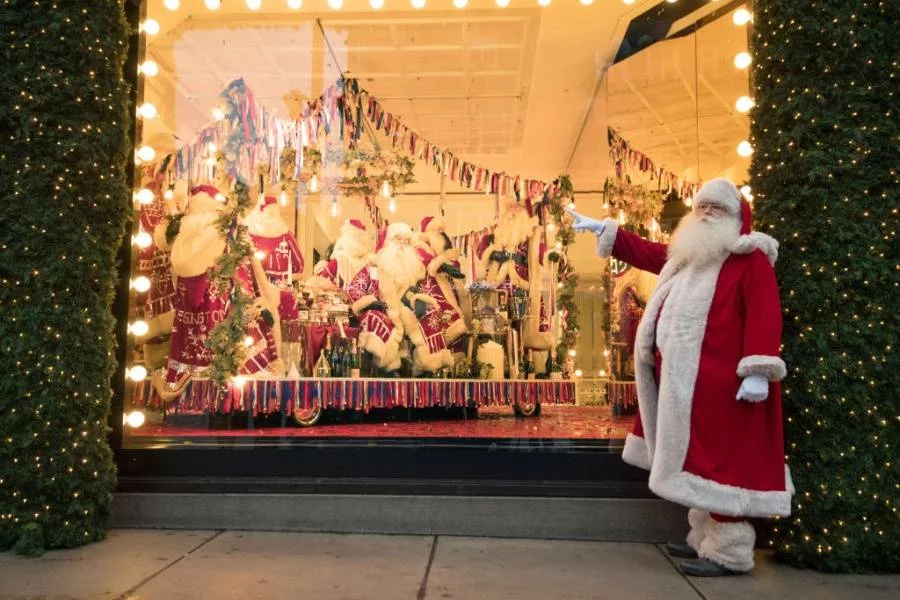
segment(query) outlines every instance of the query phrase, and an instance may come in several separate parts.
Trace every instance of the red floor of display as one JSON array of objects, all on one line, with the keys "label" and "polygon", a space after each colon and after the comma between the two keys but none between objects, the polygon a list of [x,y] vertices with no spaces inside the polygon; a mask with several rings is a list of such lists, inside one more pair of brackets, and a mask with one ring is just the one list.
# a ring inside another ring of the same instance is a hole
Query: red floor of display
[{"label": "red floor of display", "polygon": [[517,418],[509,406],[493,406],[480,409],[477,418],[429,419],[424,416],[414,416],[410,421],[396,420],[376,422],[321,424],[311,427],[260,427],[250,430],[238,427],[235,420],[231,429],[216,429],[149,424],[127,433],[127,437],[149,441],[155,437],[175,438],[184,437],[239,437],[250,436],[272,438],[314,438],[337,437],[384,438],[499,438],[558,439],[623,439],[631,430],[635,416],[613,416],[611,406],[543,405],[541,416],[529,418]]}]

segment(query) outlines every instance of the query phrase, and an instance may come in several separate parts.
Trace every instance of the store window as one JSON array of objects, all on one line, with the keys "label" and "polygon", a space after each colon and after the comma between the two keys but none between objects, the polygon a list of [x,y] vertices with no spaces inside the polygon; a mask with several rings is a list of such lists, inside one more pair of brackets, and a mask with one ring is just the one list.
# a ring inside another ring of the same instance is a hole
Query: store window
[{"label": "store window", "polygon": [[733,61],[746,47],[746,24],[734,19],[739,2],[529,2],[275,1],[148,0],[142,9],[129,330],[123,448],[254,443],[261,436],[286,442],[314,439],[539,439],[597,441],[615,449],[632,427],[636,406],[632,355],[635,330],[653,283],[653,276],[595,256],[593,236],[573,234],[564,209],[572,207],[595,217],[609,215],[655,240],[668,237],[701,181],[723,175],[743,186],[747,178],[748,72]]}]

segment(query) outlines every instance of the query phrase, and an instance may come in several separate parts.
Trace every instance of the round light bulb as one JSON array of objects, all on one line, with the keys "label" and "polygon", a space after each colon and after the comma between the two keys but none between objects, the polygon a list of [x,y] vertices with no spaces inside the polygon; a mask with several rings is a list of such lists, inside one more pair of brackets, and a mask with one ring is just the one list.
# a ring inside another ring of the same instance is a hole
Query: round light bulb
[{"label": "round light bulb", "polygon": [[755,106],[755,102],[748,96],[742,96],[737,99],[735,104],[736,110],[741,113],[747,113]]},{"label": "round light bulb", "polygon": [[385,0],[369,0],[369,4],[371,8],[375,10],[379,10],[384,7],[385,2],[383,1]]},{"label": "round light bulb", "polygon": [[155,61],[151,60],[145,60],[140,66],[140,72],[149,77],[155,77],[158,73],[158,65]]},{"label": "round light bulb", "polygon": [[152,203],[155,197],[154,193],[150,189],[146,188],[142,188],[137,192],[136,196],[138,200],[141,204],[148,205]]},{"label": "round light bulb", "polygon": [[552,231],[555,229],[555,225],[553,223],[549,223],[545,226],[548,231]]},{"label": "round light bulb", "polygon": [[684,199],[684,203],[686,207],[692,207],[693,201],[692,197],[687,197]]},{"label": "round light bulb", "polygon": [[248,348],[253,345],[254,342],[253,337],[248,335],[247,337],[246,335],[243,341],[244,346]]},{"label": "round light bulb", "polygon": [[149,330],[149,326],[144,320],[139,320],[129,325],[131,331],[135,336],[140,337],[147,334]]},{"label": "round light bulb", "polygon": [[219,202],[222,203],[226,202],[226,197],[223,193],[219,192],[215,194],[214,199]]},{"label": "round light bulb", "polygon": [[156,20],[152,19],[146,19],[141,25],[141,29],[150,36],[154,36],[158,34],[160,30],[160,25]]},{"label": "round light bulb", "polygon": [[168,200],[172,200],[174,197],[174,190],[170,187],[171,188],[167,188],[163,195],[164,199]]},{"label": "round light bulb", "polygon": [[579,0],[579,1],[582,5],[587,6],[593,4],[593,1],[595,0]]},{"label": "round light bulb", "polygon": [[254,252],[254,256],[257,260],[261,261],[266,257],[266,253],[261,250],[257,250]]},{"label": "round light bulb", "polygon": [[387,198],[391,197],[391,188],[389,183],[387,180],[383,181],[381,192],[383,196]]},{"label": "round light bulb", "polygon": [[751,21],[752,17],[751,13],[745,8],[739,8],[733,13],[732,18],[734,25],[741,26],[745,25]]},{"label": "round light bulb", "polygon": [[204,3],[207,9],[212,10],[218,10],[221,5],[221,0],[204,0]]},{"label": "round light bulb", "polygon": [[420,9],[424,8],[426,4],[426,0],[411,0],[411,4],[413,8]]},{"label": "round light bulb", "polygon": [[331,210],[330,212],[332,217],[337,217],[339,214],[339,205],[336,199],[332,201]]},{"label": "round light bulb", "polygon": [[328,0],[328,6],[334,10],[339,10],[343,5],[343,0]]},{"label": "round light bulb", "polygon": [[148,162],[153,160],[155,156],[155,150],[149,146],[145,145],[138,148],[137,155],[139,159],[145,162]]},{"label": "round light bulb", "polygon": [[460,9],[465,8],[468,3],[468,0],[453,0],[453,4],[456,8]]},{"label": "round light bulb", "polygon": [[302,0],[287,0],[287,4],[290,9],[297,10],[301,8],[302,6]]},{"label": "round light bulb", "polygon": [[745,185],[740,188],[741,193],[746,197],[751,197],[752,193],[751,195],[752,190],[750,186],[749,185]]},{"label": "round light bulb", "polygon": [[391,198],[388,205],[388,211],[391,213],[395,213],[397,209],[396,200],[393,198]]},{"label": "round light bulb", "polygon": [[246,4],[249,9],[252,10],[259,10],[261,6],[261,0],[246,0]]},{"label": "round light bulb", "polygon": [[145,417],[144,413],[138,410],[136,410],[129,413],[126,417],[126,421],[127,425],[133,428],[137,428],[142,426],[145,421]]},{"label": "round light bulb", "polygon": [[137,292],[142,293],[146,292],[151,288],[151,283],[149,279],[145,276],[139,276],[132,281],[132,286]]},{"label": "round light bulb", "polygon": [[225,112],[222,108],[217,106],[212,109],[212,115],[215,121],[219,121],[225,119]]},{"label": "round light bulb", "polygon": [[312,194],[318,191],[318,180],[317,175],[313,174],[310,180],[309,185],[309,190]]},{"label": "round light bulb", "polygon": [[635,0],[623,0],[624,4],[629,5],[630,5],[634,4]]},{"label": "round light bulb", "polygon": [[753,152],[753,148],[749,141],[744,140],[739,143],[737,147],[737,151],[740,156],[745,157],[749,157]]},{"label": "round light bulb", "polygon": [[151,245],[153,241],[152,237],[147,231],[142,231],[133,237],[134,244],[139,248],[143,249],[147,248]]},{"label": "round light bulb", "polygon": [[574,373],[575,376],[580,378],[581,377],[583,376],[583,371],[580,369],[576,369]]},{"label": "round light bulb", "polygon": [[495,0],[497,6],[501,8],[504,8],[510,5],[510,0]]},{"label": "round light bulb", "polygon": [[744,69],[750,66],[752,62],[752,58],[750,54],[746,52],[740,52],[735,56],[734,60],[734,64],[736,68],[740,69]]},{"label": "round light bulb", "polygon": [[281,206],[287,206],[288,202],[288,195],[286,191],[282,190],[280,194],[280,202]]},{"label": "round light bulb", "polygon": [[172,10],[177,10],[180,6],[180,0],[164,0],[163,4],[167,9]]},{"label": "round light bulb", "polygon": [[577,355],[577,351],[575,349],[571,349],[567,352],[570,357],[574,357]]},{"label": "round light bulb", "polygon": [[537,0],[538,4],[543,7],[546,7],[550,5],[552,0]]},{"label": "round light bulb", "polygon": [[157,109],[152,103],[146,102],[140,106],[139,111],[140,116],[144,119],[152,119],[156,118],[157,114]]},{"label": "round light bulb", "polygon": [[147,374],[147,369],[142,365],[134,365],[131,369],[126,370],[126,376],[134,382],[138,382],[142,381],[146,378]]},{"label": "round light bulb", "polygon": [[576,206],[574,201],[570,201],[568,205],[568,208],[571,210],[575,210]]}]

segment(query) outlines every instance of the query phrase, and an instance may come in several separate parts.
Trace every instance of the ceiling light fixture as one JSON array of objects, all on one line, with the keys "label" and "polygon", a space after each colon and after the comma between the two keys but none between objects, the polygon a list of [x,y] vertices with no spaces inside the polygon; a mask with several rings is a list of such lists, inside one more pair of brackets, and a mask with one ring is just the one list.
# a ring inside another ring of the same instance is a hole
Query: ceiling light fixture
[{"label": "ceiling light fixture", "polygon": [[173,11],[178,9],[180,6],[180,0],[164,0],[164,6],[168,9]]},{"label": "ceiling light fixture", "polygon": [[328,0],[328,4],[330,8],[334,10],[338,10],[342,8],[343,4],[343,0]]},{"label": "ceiling light fixture", "polygon": [[413,8],[420,9],[424,8],[426,4],[426,0],[411,0],[411,4]]},{"label": "ceiling light fixture", "polygon": [[468,3],[468,0],[453,0],[453,4],[456,8],[461,9],[465,8]]},{"label": "ceiling light fixture", "polygon": [[510,0],[495,0],[497,6],[501,8],[504,8],[510,5]]},{"label": "ceiling light fixture", "polygon": [[385,1],[383,0],[369,0],[369,4],[372,9],[375,10],[379,10],[384,7]]},{"label": "ceiling light fixture", "polygon": [[204,0],[204,3],[207,9],[215,11],[219,9],[221,5],[221,0]]},{"label": "ceiling light fixture", "polygon": [[550,5],[552,0],[537,0],[539,5],[543,7],[546,7]]},{"label": "ceiling light fixture", "polygon": [[287,0],[287,4],[290,9],[297,10],[301,8],[302,8],[302,0]]}]

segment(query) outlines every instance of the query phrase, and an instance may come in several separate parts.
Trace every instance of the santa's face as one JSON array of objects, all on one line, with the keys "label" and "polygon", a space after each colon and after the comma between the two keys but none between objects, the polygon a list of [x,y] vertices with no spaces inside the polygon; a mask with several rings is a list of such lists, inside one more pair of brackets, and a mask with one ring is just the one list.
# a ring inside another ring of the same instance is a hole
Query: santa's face
[{"label": "santa's face", "polygon": [[526,241],[532,233],[534,228],[537,224],[537,219],[533,217],[529,217],[528,212],[522,207],[515,203],[509,203],[505,209],[505,213],[501,218],[495,230],[495,239],[502,247],[511,249]]},{"label": "santa's face", "polygon": [[378,252],[378,272],[383,284],[390,282],[401,290],[414,285],[425,277],[425,268],[412,244],[412,236],[406,233],[402,233],[386,239],[384,247]]},{"label": "santa's face", "polygon": [[729,213],[722,205],[703,200],[694,205],[693,211],[701,221],[710,222],[718,222],[728,217]]},{"label": "santa's face", "polygon": [[691,264],[703,264],[722,259],[728,255],[740,235],[740,219],[720,208],[706,208],[702,211],[694,211],[685,215],[674,233],[669,249],[670,259]]}]

